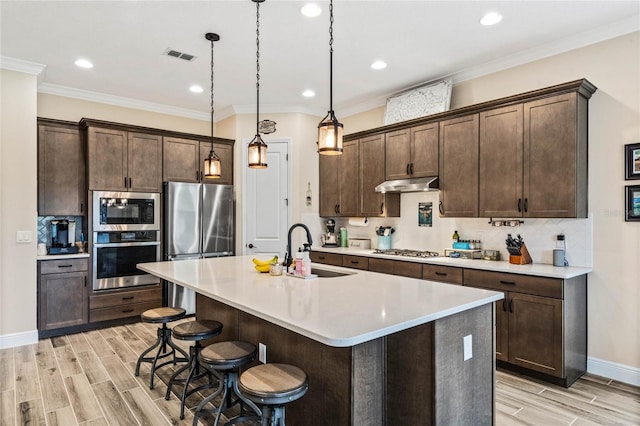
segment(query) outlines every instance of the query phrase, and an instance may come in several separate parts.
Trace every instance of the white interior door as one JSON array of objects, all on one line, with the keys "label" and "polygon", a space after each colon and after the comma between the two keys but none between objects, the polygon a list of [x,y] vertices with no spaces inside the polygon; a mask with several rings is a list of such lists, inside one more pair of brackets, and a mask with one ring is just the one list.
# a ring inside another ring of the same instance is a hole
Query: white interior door
[{"label": "white interior door", "polygon": [[257,254],[268,256],[277,255],[282,259],[286,250],[289,215],[289,167],[288,162],[289,140],[265,141],[268,145],[268,152],[267,157],[268,165],[267,169],[252,169],[246,168],[245,215],[245,230],[244,253],[248,255]]}]

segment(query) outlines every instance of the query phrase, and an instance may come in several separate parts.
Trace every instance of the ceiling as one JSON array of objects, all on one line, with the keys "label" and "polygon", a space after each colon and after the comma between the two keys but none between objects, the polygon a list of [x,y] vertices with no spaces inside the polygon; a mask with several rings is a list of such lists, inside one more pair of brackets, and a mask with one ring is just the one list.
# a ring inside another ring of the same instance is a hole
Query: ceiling
[{"label": "ceiling", "polygon": [[[215,104],[217,120],[236,113],[256,111],[256,4],[248,0],[220,1],[1,1],[0,6],[2,68],[13,69],[42,63],[45,67],[39,78],[39,91],[205,119],[210,112],[210,44],[203,36],[208,32],[218,33],[222,39],[215,44]],[[640,30],[640,1],[378,1],[334,0],[334,109],[339,117],[385,104],[385,98],[407,89],[450,76],[456,82]],[[268,0],[260,4],[260,112],[302,112],[323,116],[329,107],[329,30],[328,1],[318,1],[323,13],[315,19],[302,16],[299,10],[307,1]],[[504,17],[501,23],[490,27],[479,25],[479,19],[488,11],[499,11]],[[191,62],[164,55],[168,48],[196,56]],[[91,69],[80,69],[73,64],[79,57],[90,59],[96,65]],[[380,58],[388,63],[387,69],[375,71],[369,65]],[[196,95],[188,90],[193,83],[203,86],[204,92]],[[310,88],[317,96],[307,99],[300,94]]]}]

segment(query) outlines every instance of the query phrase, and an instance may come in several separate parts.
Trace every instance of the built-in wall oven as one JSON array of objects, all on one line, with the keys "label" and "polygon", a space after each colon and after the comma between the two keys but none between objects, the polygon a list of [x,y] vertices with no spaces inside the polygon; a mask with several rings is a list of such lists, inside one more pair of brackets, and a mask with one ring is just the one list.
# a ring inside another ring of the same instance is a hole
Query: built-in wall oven
[{"label": "built-in wall oven", "polygon": [[95,291],[154,284],[160,283],[160,279],[135,268],[138,263],[159,261],[161,257],[160,244],[160,195],[155,193],[110,192],[97,191],[93,192],[93,233],[92,237],[93,287]]}]

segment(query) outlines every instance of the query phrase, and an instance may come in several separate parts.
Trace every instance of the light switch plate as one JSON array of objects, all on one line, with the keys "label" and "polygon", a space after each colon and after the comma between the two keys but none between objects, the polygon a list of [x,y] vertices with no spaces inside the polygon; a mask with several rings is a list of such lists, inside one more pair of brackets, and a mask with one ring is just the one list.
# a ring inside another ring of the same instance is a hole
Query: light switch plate
[{"label": "light switch plate", "polygon": [[30,231],[17,231],[16,234],[16,242],[19,243],[31,243],[32,236],[32,232]]},{"label": "light switch plate", "polygon": [[472,335],[468,335],[463,337],[463,353],[464,351],[463,360],[465,361],[472,358]]}]

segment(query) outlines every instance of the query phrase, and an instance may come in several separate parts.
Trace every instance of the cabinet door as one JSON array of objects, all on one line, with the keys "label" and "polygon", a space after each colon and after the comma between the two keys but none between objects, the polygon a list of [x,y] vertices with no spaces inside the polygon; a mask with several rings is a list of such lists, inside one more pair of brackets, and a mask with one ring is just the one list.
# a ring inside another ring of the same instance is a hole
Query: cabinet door
[{"label": "cabinet door", "polygon": [[392,216],[397,212],[399,216],[399,194],[386,194],[375,192],[375,187],[385,180],[385,140],[384,135],[377,135],[360,140],[360,167],[359,165],[361,188],[361,203],[359,209],[360,216]]},{"label": "cabinet door", "polygon": [[[577,172],[577,140],[576,99],[577,95],[573,93],[556,96],[524,104],[524,193],[524,217],[577,217],[576,193],[578,189]],[[586,168],[586,162],[580,166]]]},{"label": "cabinet door", "polygon": [[425,177],[438,176],[439,145],[439,124],[438,122],[411,128],[411,158],[410,171],[412,177]]},{"label": "cabinet door", "polygon": [[88,322],[88,317],[87,276],[87,272],[76,272],[72,273],[50,274],[40,275],[39,298],[39,330],[48,330],[84,324]]},{"label": "cabinet door", "polygon": [[343,153],[340,157],[339,177],[339,216],[358,216],[359,207],[359,140],[343,142]]},{"label": "cabinet door", "polygon": [[319,155],[319,215],[322,217],[336,216],[338,214],[339,200],[339,181],[340,175],[339,170],[340,166],[340,162],[342,155]]},{"label": "cabinet door", "polygon": [[403,129],[385,134],[386,142],[386,171],[385,175],[387,180],[401,179],[409,177],[410,173],[411,153],[411,136],[410,129]]},{"label": "cabinet door", "polygon": [[163,137],[163,181],[199,182],[200,178],[200,172],[201,166],[199,165],[200,149],[200,142],[194,140],[169,137]]},{"label": "cabinet door", "polygon": [[161,192],[162,186],[162,137],[158,135],[152,135],[137,133],[128,133],[128,182],[129,190],[145,192]]},{"label": "cabinet door", "polygon": [[523,108],[521,104],[510,106],[480,113],[479,160],[479,216],[484,217],[521,217],[523,213],[524,201],[522,193],[523,147]]},{"label": "cabinet door", "polygon": [[[229,145],[217,143],[214,143],[214,150],[220,159],[221,163],[221,178],[213,179],[204,178],[202,171],[200,176],[203,182],[207,183],[226,184],[230,185],[233,184],[233,147]],[[203,170],[204,164],[204,160],[208,157],[211,147],[211,142],[200,142],[200,152],[199,169]]]},{"label": "cabinet door", "polygon": [[78,128],[60,127],[45,125],[39,125],[38,142],[38,212],[39,216],[57,215],[81,216],[85,214],[85,162],[82,142]]},{"label": "cabinet door", "polygon": [[508,309],[509,303],[509,293],[505,293],[505,299],[495,302],[496,326],[496,359],[507,362],[509,361],[509,346],[508,342],[509,336],[509,313]]},{"label": "cabinet door", "polygon": [[127,176],[127,133],[123,131],[90,127],[88,130],[88,140],[89,190],[105,190],[126,191],[128,185]]},{"label": "cabinet door", "polygon": [[440,199],[439,213],[445,217],[478,217],[478,114],[472,115],[440,122],[439,148],[440,156],[440,189],[439,193]]},{"label": "cabinet door", "polygon": [[563,304],[562,300],[518,293],[509,293],[509,354],[509,362],[536,371],[558,377],[564,377],[563,364],[563,354],[562,318]]}]

